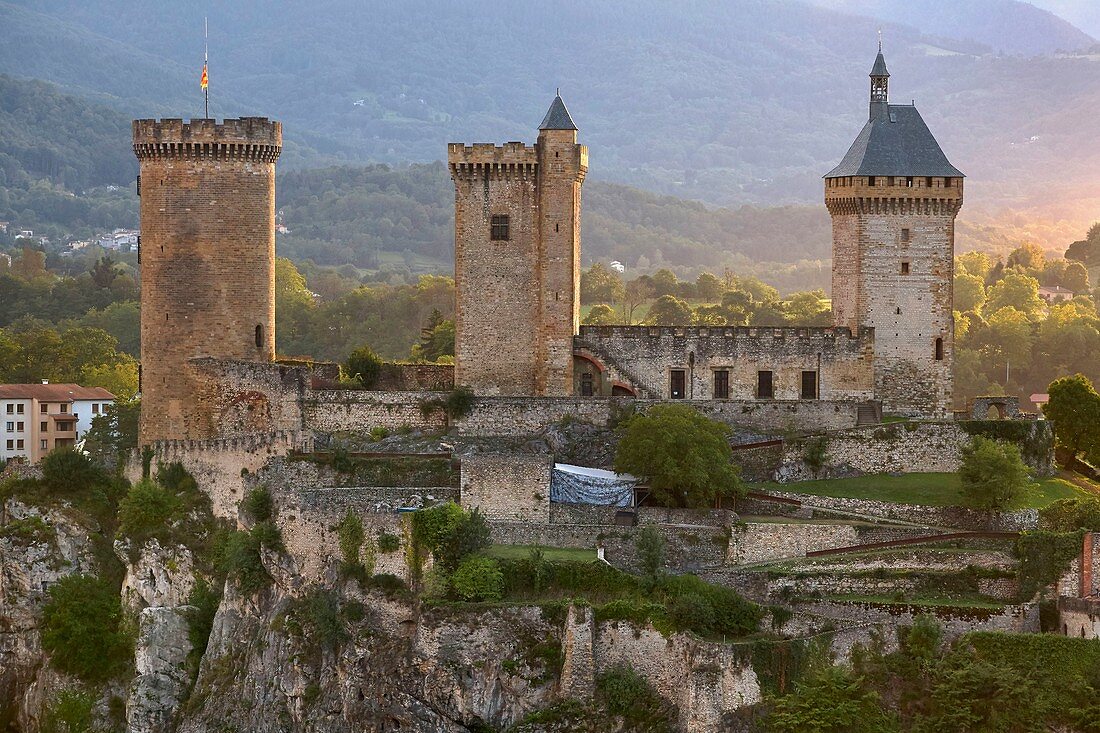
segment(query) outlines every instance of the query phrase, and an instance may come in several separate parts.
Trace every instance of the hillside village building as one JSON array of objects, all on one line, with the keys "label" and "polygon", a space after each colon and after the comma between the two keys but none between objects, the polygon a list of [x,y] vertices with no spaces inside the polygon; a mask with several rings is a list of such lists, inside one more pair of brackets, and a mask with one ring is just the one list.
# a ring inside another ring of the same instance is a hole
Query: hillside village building
[{"label": "hillside village building", "polygon": [[105,411],[114,402],[115,396],[101,387],[85,387],[75,384],[44,384],[0,384],[0,460],[19,458],[33,464],[54,449],[74,446],[91,427],[92,420]]},{"label": "hillside village building", "polygon": [[449,144],[448,160],[455,187],[456,381],[483,395],[626,396],[676,400],[858,401],[866,404],[862,419],[870,421],[884,411],[916,417],[948,417],[952,406],[954,221],[963,200],[963,174],[949,162],[915,107],[888,103],[889,74],[881,49],[872,68],[869,119],[842,161],[825,176],[825,200],[833,220],[833,327],[721,327],[579,326],[580,192],[588,161],[587,147],[577,144],[577,128],[559,95],[544,118],[536,145]]}]

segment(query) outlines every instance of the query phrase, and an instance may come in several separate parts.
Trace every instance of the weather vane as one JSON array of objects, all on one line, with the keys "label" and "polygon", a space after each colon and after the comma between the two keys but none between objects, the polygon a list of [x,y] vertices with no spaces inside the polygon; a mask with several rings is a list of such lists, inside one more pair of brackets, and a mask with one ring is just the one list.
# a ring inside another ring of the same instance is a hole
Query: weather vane
[{"label": "weather vane", "polygon": [[882,31],[881,27],[880,27],[877,32],[878,38],[878,49],[880,53],[882,50]]}]

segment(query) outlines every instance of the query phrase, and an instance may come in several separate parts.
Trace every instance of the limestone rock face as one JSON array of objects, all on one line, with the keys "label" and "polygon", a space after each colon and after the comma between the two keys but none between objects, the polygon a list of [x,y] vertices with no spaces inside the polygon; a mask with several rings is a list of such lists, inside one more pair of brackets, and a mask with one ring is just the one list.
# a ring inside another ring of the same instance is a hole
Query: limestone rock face
[{"label": "limestone rock face", "polygon": [[130,564],[128,557],[128,547],[122,542],[116,542],[116,552],[127,565],[127,570],[122,587],[122,599],[134,609],[152,607],[172,607],[185,605],[194,584],[193,560],[190,552],[186,547],[180,546],[169,548],[162,547],[156,539],[151,539],[143,545],[136,561]]},{"label": "limestone rock face", "polygon": [[187,661],[192,646],[188,635],[187,612],[193,608],[188,606],[166,607],[148,607],[140,612],[138,637],[135,648],[135,676],[130,686],[126,708],[127,730],[131,733],[160,733],[165,730],[177,706],[187,693],[190,682]]},{"label": "limestone rock face", "polygon": [[32,692],[43,688],[36,681],[45,672],[39,625],[49,586],[69,574],[94,572],[95,561],[90,538],[91,529],[62,509],[45,510],[25,504],[15,499],[9,499],[2,505],[0,533],[0,718],[7,716],[17,719],[27,729],[35,729],[40,694]]}]

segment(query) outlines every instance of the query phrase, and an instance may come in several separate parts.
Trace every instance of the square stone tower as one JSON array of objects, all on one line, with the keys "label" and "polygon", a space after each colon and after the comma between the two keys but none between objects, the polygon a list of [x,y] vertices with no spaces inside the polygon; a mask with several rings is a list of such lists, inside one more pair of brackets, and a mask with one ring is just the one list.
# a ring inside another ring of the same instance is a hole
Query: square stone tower
[{"label": "square stone tower", "polygon": [[580,212],[581,187],[588,168],[587,146],[577,144],[577,129],[560,95],[556,97],[543,120],[535,146],[520,143],[448,145],[448,163],[455,186],[456,383],[483,395],[567,396],[573,394],[573,338],[579,331]]},{"label": "square stone tower", "polygon": [[916,417],[950,417],[953,393],[953,285],[954,221],[963,201],[963,174],[950,163],[915,107],[888,103],[888,73],[881,48],[871,73],[870,118],[839,165],[825,176],[825,200],[833,222],[832,298],[835,324],[856,330],[861,327],[874,327],[874,362],[875,392],[886,412]]}]

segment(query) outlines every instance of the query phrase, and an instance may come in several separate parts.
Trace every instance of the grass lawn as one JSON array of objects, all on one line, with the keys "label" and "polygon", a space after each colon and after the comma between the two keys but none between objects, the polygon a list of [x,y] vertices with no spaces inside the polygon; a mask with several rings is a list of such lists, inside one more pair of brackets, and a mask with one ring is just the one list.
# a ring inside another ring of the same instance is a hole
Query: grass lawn
[{"label": "grass lawn", "polygon": [[[960,477],[955,473],[916,473],[897,475],[876,475],[851,478],[798,482],[789,484],[765,483],[750,485],[751,490],[790,492],[829,497],[875,500],[897,503],[937,506],[964,506]],[[1092,496],[1065,479],[1053,477],[1042,480],[1032,486],[1020,502],[1012,508],[1042,508],[1059,499]]]},{"label": "grass lawn", "polygon": [[[597,559],[595,549],[557,548],[541,547],[545,560],[549,562],[571,561],[576,562],[582,562],[593,561]],[[524,559],[528,557],[534,546],[516,545],[494,545],[484,551],[486,555],[501,559]]]}]

